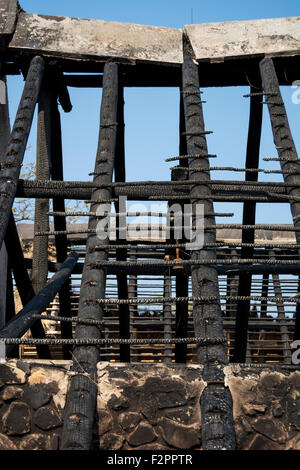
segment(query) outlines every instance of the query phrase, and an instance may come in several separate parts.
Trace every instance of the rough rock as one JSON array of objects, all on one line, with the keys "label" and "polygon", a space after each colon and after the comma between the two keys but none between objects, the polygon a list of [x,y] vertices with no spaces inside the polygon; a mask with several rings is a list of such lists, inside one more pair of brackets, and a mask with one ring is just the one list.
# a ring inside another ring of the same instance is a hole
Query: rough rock
[{"label": "rough rock", "polygon": [[295,427],[299,432],[300,428],[300,396],[299,396],[294,400],[290,400],[288,403],[288,418],[291,425]]},{"label": "rough rock", "polygon": [[17,450],[17,448],[13,442],[13,441],[3,434],[0,434],[0,450]]},{"label": "rough rock", "polygon": [[113,422],[111,414],[108,411],[101,409],[99,410],[98,411],[98,430],[99,436],[103,435],[111,429],[113,425]]},{"label": "rough rock", "polygon": [[5,364],[0,364],[0,376],[2,381],[7,384],[24,384],[26,380],[26,373],[22,370],[14,366],[9,366]]},{"label": "rough rock", "polygon": [[248,450],[282,450],[282,448],[277,444],[264,436],[260,435],[256,435],[251,442],[248,448]]},{"label": "rough rock", "polygon": [[128,408],[129,406],[129,401],[126,397],[122,396],[117,397],[117,396],[113,394],[110,399],[108,403],[109,408],[110,408],[116,411],[121,411]]},{"label": "rough rock", "polygon": [[119,419],[120,424],[123,429],[127,432],[130,432],[134,430],[137,425],[138,425],[142,418],[140,414],[135,412],[128,412],[123,414],[122,414]]},{"label": "rough rock", "polygon": [[164,413],[164,417],[166,417],[173,420],[186,425],[191,424],[191,418],[195,410],[191,407],[182,407],[182,408],[167,410]]},{"label": "rough rock", "polygon": [[62,424],[61,419],[57,411],[49,406],[45,406],[38,409],[34,414],[33,418],[34,424],[43,430],[49,430],[59,426]]},{"label": "rough rock", "polygon": [[272,408],[272,413],[275,418],[279,418],[283,416],[284,412],[283,408],[282,407],[279,403],[275,403]]},{"label": "rough rock", "polygon": [[12,402],[3,417],[3,427],[6,434],[11,435],[20,435],[25,434],[29,432],[31,428],[31,417],[30,410],[27,404],[22,402]]},{"label": "rough rock", "polygon": [[30,364],[27,363],[23,361],[17,360],[16,365],[19,369],[23,370],[26,374],[30,374],[31,369]]},{"label": "rough rock", "polygon": [[22,398],[24,392],[22,388],[21,387],[13,386],[7,386],[3,391],[1,397],[4,401],[19,400]]},{"label": "rough rock", "polygon": [[266,412],[267,406],[263,404],[247,403],[243,405],[242,404],[242,409],[245,414],[251,416],[253,416],[257,414],[258,413],[263,414]]},{"label": "rough rock", "polygon": [[135,447],[143,445],[151,442],[155,440],[157,436],[156,435],[152,427],[152,426],[147,423],[141,423],[127,438],[128,441],[130,445]]},{"label": "rough rock", "polygon": [[159,426],[161,430],[161,434],[166,443],[176,448],[181,449],[188,449],[200,445],[200,432],[196,431],[195,428],[189,427],[175,422],[167,418],[161,418],[159,421]]},{"label": "rough rock", "polygon": [[135,450],[169,450],[169,447],[164,445],[160,443],[155,441],[155,442],[150,443],[142,445],[138,447],[135,447]]},{"label": "rough rock", "polygon": [[287,437],[285,428],[281,422],[273,420],[269,418],[257,418],[252,424],[253,429],[260,434],[261,434],[269,439],[279,443],[285,442]]},{"label": "rough rock", "polygon": [[44,434],[34,433],[33,434],[27,435],[22,438],[19,445],[20,450],[56,450],[58,447],[58,436],[56,435],[53,436]]},{"label": "rough rock", "polygon": [[124,441],[124,436],[121,434],[111,433],[107,433],[100,437],[100,449],[105,450],[117,450],[121,449]]},{"label": "rough rock", "polygon": [[43,383],[39,383],[32,386],[28,387],[24,394],[24,399],[33,409],[37,409],[44,405],[48,404],[51,399],[52,395],[51,391],[51,387],[48,383],[47,385]]}]

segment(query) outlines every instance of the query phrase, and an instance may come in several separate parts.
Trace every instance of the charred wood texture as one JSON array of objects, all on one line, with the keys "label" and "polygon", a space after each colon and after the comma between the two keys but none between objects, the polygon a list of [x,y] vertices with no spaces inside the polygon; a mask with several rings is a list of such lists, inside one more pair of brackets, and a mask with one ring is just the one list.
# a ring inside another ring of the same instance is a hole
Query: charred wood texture
[{"label": "charred wood texture", "polygon": [[13,128],[9,139],[3,165],[1,170],[0,193],[0,247],[1,247],[7,227],[16,191],[19,176],[33,117],[35,106],[38,99],[40,89],[44,70],[44,60],[37,56],[32,59],[26,79],[26,82],[17,113]]},{"label": "charred wood texture", "polygon": [[[61,121],[56,98],[58,91],[54,90],[51,106],[52,106],[51,125],[51,142],[50,165],[50,174],[53,181],[63,181],[63,161],[62,144]],[[59,291],[59,298],[60,314],[64,316],[71,316],[71,283],[69,278]],[[67,236],[63,234],[55,236],[56,258],[59,266],[67,256],[68,252],[68,243]],[[66,231],[66,217],[54,216],[54,227],[55,231]],[[53,210],[58,211],[65,212],[65,202],[63,197],[53,197]],[[62,338],[72,338],[72,324],[63,322],[61,324],[61,332]],[[63,345],[63,355],[65,359],[71,358],[71,347],[68,345]]]},{"label": "charred wood texture", "polygon": [[[288,191],[288,197],[290,197],[290,205],[294,223],[296,229],[300,228],[300,200],[294,199],[300,197],[300,191],[299,187],[300,181],[300,165],[295,145],[290,128],[284,103],[281,94],[274,64],[271,58],[265,58],[260,63],[260,70],[262,81],[263,91],[271,95],[266,95],[266,101],[269,111],[272,128],[274,142],[280,159],[280,163],[285,183],[292,184]],[[295,331],[294,339],[300,339],[300,306],[297,304]],[[300,240],[300,232],[294,231],[298,245]],[[287,174],[290,171],[299,173],[297,174]]]},{"label": "charred wood texture", "polygon": [[[248,137],[245,169],[257,169],[259,165],[259,155],[261,135],[263,107],[262,102],[262,96],[258,94],[250,97],[250,111]],[[235,335],[235,342],[233,358],[233,362],[245,362],[247,345],[248,327],[248,321],[250,310],[250,301],[239,301],[237,305]],[[244,203],[243,212],[243,224],[248,225],[255,225],[256,201],[249,201]],[[251,273],[244,273],[239,276],[238,296],[249,296],[251,292]],[[242,243],[254,243],[255,233],[255,229],[243,229],[242,234]],[[241,251],[241,258],[249,258],[253,257],[254,247],[243,247]],[[245,176],[245,180],[251,182],[258,180],[258,172],[246,172]],[[256,90],[252,86],[249,93],[254,93]]]},{"label": "charred wood texture", "polygon": [[[62,449],[87,449],[91,448],[97,396],[97,363],[100,358],[98,346],[75,347],[73,369],[79,373],[71,377],[69,391],[66,404],[62,443]],[[118,65],[107,62],[104,69],[103,87],[100,122],[99,140],[95,166],[94,183],[110,183],[112,179],[115,161],[117,126],[116,127],[118,102]],[[105,245],[109,242],[107,232],[101,240],[94,234],[89,235],[87,242],[86,254],[81,285],[78,317],[84,319],[103,320],[103,306],[98,304],[90,305],[87,300],[105,297],[105,291],[106,273],[104,269],[91,269],[90,265],[108,259],[107,250],[97,251],[93,249],[96,245]],[[101,330],[98,326],[77,325],[75,338],[101,338]],[[107,189],[96,189],[92,194],[93,199],[111,199],[111,189]],[[92,203],[91,212],[99,210],[110,211],[110,204],[104,204]],[[88,227],[95,230],[100,218],[90,217]],[[100,171],[106,174],[99,175]]]},{"label": "charred wood texture", "polygon": [[[0,330],[0,338],[21,338],[32,326],[36,321],[36,317],[33,315],[38,315],[42,313],[57,293],[60,288],[69,277],[77,262],[78,256],[74,251],[63,264],[60,269],[51,279],[44,289],[31,300],[5,327]],[[7,348],[7,352],[9,352],[14,345],[9,345]]]},{"label": "charred wood texture", "polygon": [[[235,437],[232,410],[232,403],[229,389],[224,386],[224,377],[222,368],[227,362],[226,349],[224,344],[217,345],[198,346],[198,361],[204,365],[203,377],[207,385],[201,396],[202,434],[203,449],[235,449]],[[191,197],[194,221],[197,205],[203,204],[205,213],[214,213],[212,201],[202,197],[211,195],[208,154],[199,84],[198,67],[193,58],[191,47],[188,40],[184,37],[184,59],[182,69],[182,84],[187,142],[187,154],[192,155],[203,154],[203,158],[189,158],[189,171],[190,179],[195,181],[195,185],[191,189]],[[218,300],[205,303],[195,303],[193,311],[195,336],[219,339],[224,339],[221,308]],[[219,296],[217,269],[213,267],[205,266],[191,266],[193,296]],[[212,249],[197,249],[192,252],[191,260],[216,260],[216,250]],[[216,243],[216,233],[214,229],[204,233],[204,243]],[[215,225],[214,217],[208,215],[205,219],[205,225]],[[207,171],[196,171],[199,167]]]}]

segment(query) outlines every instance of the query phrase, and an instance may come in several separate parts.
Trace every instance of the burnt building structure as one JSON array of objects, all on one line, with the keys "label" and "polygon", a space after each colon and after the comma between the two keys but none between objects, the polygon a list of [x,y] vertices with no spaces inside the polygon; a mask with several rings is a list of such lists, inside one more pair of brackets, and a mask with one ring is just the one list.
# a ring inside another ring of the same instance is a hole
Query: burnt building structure
[{"label": "burnt building structure", "polygon": [[[300,63],[300,17],[195,25],[176,29],[37,15],[24,12],[17,1],[0,1],[1,29],[1,82],[3,98],[0,105],[1,184],[0,195],[1,286],[1,338],[2,424],[0,444],[3,448],[120,449],[142,448],[173,449],[299,448],[299,381],[297,343],[300,338],[299,281],[300,215],[300,166],[280,87],[296,81]],[[124,87],[177,87],[179,95],[179,154],[168,159],[178,164],[171,168],[169,181],[126,182],[124,132]],[[205,87],[249,86],[249,93],[240,99],[249,99],[249,125],[247,150],[242,167],[223,167],[221,157],[209,153],[203,110]],[[99,137],[94,170],[89,181],[63,181],[63,154],[59,103],[64,113],[72,110],[69,87],[102,88]],[[188,223],[183,216],[160,214],[130,214],[120,201],[120,195],[134,201],[165,201],[169,206],[190,204],[190,228],[201,237],[201,243],[192,246],[185,236],[178,237],[177,228]],[[33,243],[32,258],[25,257],[12,211],[15,197],[35,198],[34,229],[28,237]],[[20,172],[36,105],[38,109],[36,177],[34,181],[20,180]],[[289,203],[294,224],[256,224],[256,206],[260,203]],[[10,131],[6,84],[6,75],[24,76],[24,89],[14,123]],[[159,217],[159,238],[148,236],[146,225],[136,238],[125,236],[132,216]],[[260,153],[263,104],[268,112],[273,132],[275,156],[261,160]],[[88,201],[89,210],[75,215],[88,218],[87,224],[68,226],[65,199]],[[239,202],[243,213],[242,224],[219,223],[220,218],[232,216],[232,212],[216,212],[215,202]],[[98,226],[110,216],[116,220],[116,236],[99,237]],[[243,172],[245,180],[213,179],[210,172]],[[283,182],[258,181],[259,174],[281,173]],[[13,293],[16,286],[24,308],[16,312]],[[270,159],[278,162],[278,170],[267,170],[264,163]],[[203,224],[198,226],[197,209],[203,207]],[[53,259],[49,259],[49,243],[53,246]],[[262,390],[271,390],[267,400]]]}]

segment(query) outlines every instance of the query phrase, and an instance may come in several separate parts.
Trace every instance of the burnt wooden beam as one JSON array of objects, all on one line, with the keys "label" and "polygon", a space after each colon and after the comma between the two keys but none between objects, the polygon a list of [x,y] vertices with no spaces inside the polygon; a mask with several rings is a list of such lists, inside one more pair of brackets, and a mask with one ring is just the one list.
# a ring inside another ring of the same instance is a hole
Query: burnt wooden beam
[{"label": "burnt wooden beam", "polygon": [[[27,270],[26,261],[24,258],[23,252],[13,214],[11,213],[5,237],[5,242],[15,281],[21,301],[24,307],[34,298],[35,292]],[[43,326],[40,320],[36,320],[31,327],[31,333],[34,338],[45,338],[46,336]],[[43,359],[47,359],[51,357],[49,346],[47,345],[37,345],[36,347],[39,358]],[[28,267],[31,269],[32,265]]]},{"label": "burnt wooden beam", "polygon": [[[180,94],[179,113],[179,155],[186,155],[188,151],[187,148],[186,129],[183,88],[181,86],[179,90]],[[177,337],[187,337],[188,306],[188,302],[176,302],[176,312],[175,335]],[[186,271],[181,267],[178,271],[175,281],[176,285],[176,297],[184,297],[188,296],[188,283],[189,279]],[[175,363],[185,363],[187,358],[187,344],[175,344]],[[187,177],[187,173],[181,172],[177,175],[173,170],[171,174],[171,179],[178,181],[185,180]],[[179,199],[172,203],[177,204],[181,207],[182,214],[184,214],[184,204]],[[181,160],[181,166],[188,168],[188,160]],[[180,250],[173,249],[172,252],[176,257],[180,256]],[[172,235],[171,242],[176,242],[174,238],[174,230],[172,230]],[[184,242],[184,238],[180,240],[177,240],[178,244]],[[182,225],[184,225],[184,221],[182,217]]]},{"label": "burnt wooden beam", "polygon": [[0,3],[0,48],[4,48],[4,49],[8,46],[9,42],[12,38],[15,31],[17,21],[20,10],[18,0],[2,0]]},{"label": "burnt wooden beam", "polygon": [[6,291],[6,322],[4,323],[8,323],[15,315],[15,307],[14,294],[13,285],[12,272],[12,268],[9,260],[8,259],[7,269],[7,273],[6,280],[7,284]]},{"label": "burnt wooden beam", "polygon": [[[270,116],[274,142],[276,147],[282,171],[287,171],[291,170],[300,172],[300,165],[296,148],[291,132],[285,107],[282,97],[274,64],[271,58],[265,58],[260,63],[260,70],[262,81],[263,91],[268,94],[265,100],[267,104]],[[300,196],[300,190],[299,186],[300,180],[300,174],[292,174],[283,173],[284,182],[291,184],[287,195],[291,196],[290,207],[293,218],[293,223],[296,228],[300,228],[300,202],[294,200],[291,198]],[[297,305],[294,339],[300,339],[300,307]],[[298,244],[300,240],[300,232],[294,232]]]},{"label": "burnt wooden beam", "polygon": [[[33,254],[32,273],[32,282],[34,290],[36,294],[45,287],[48,277],[48,235],[36,236],[35,234],[40,231],[44,232],[49,230],[49,200],[44,198],[42,199],[37,198],[35,202],[34,227]],[[37,135],[36,177],[36,181],[40,180],[49,181],[50,177],[50,172],[49,168],[50,164],[51,140],[51,109],[52,95],[49,83],[44,79],[40,92],[38,102]]]},{"label": "burnt wooden beam", "polygon": [[[62,143],[61,120],[56,98],[58,91],[54,88],[51,105],[52,109],[51,119],[51,140],[50,163],[50,174],[52,181],[63,181],[63,162]],[[64,316],[71,316],[71,282],[69,278],[59,291],[59,298],[60,314]],[[59,266],[68,255],[68,240],[66,235],[55,235],[56,259]],[[55,231],[66,231],[66,217],[62,216],[54,216],[54,227]],[[53,197],[53,211],[65,212],[65,203],[64,198],[57,196],[59,197]],[[61,334],[62,338],[72,338],[72,324],[67,322],[61,322]],[[63,345],[63,355],[65,359],[71,358],[71,345]]]},{"label": "burnt wooden beam", "polygon": [[[165,303],[163,306],[163,319],[164,339],[170,339],[172,336],[172,311],[171,304]],[[172,293],[171,276],[166,274],[164,277],[164,292],[163,294],[165,298],[171,297]],[[172,347],[169,343],[164,346],[164,362],[171,364],[172,362]],[[176,359],[175,357],[175,362],[177,362]]]},{"label": "burnt wooden beam", "polygon": [[38,97],[41,85],[44,69],[44,60],[37,56],[32,59],[26,79],[24,90],[21,99],[12,131],[10,135],[4,159],[4,166],[1,171],[0,194],[0,248],[4,238],[8,223],[17,187],[18,180],[32,121],[35,107]]},{"label": "burnt wooden beam", "polygon": [[[289,337],[288,330],[287,326],[283,324],[286,320],[285,307],[283,301],[276,301],[277,313],[278,320],[280,327],[280,331],[282,343],[283,355],[283,361],[286,365],[291,363],[291,351],[289,343],[290,342]],[[278,274],[273,272],[272,277],[275,297],[282,297],[282,291],[281,286],[280,279]],[[276,256],[274,250],[270,250],[270,258],[275,260]]]},{"label": "burnt wooden beam", "polygon": [[[258,169],[259,165],[259,156],[261,136],[263,108],[262,99],[262,95],[254,94],[263,90],[250,87],[250,110],[248,136],[245,169]],[[248,331],[248,320],[250,312],[250,301],[239,301],[237,304],[234,348],[233,357],[233,362],[245,362],[246,354]],[[243,225],[255,225],[256,201],[245,201],[243,209]],[[239,276],[238,296],[249,296],[251,291],[251,282],[252,278],[251,273],[244,273]],[[242,243],[254,243],[255,233],[255,229],[242,229]],[[240,256],[243,258],[252,258],[254,250],[252,247],[242,247]],[[245,172],[245,181],[250,182],[258,182],[258,172]]]},{"label": "burnt wooden beam", "polygon": [[[90,200],[94,183],[83,181],[72,182],[68,181],[60,182],[53,181],[49,182],[41,181],[39,182],[19,179],[17,188],[16,197],[41,198],[63,197],[67,199]],[[288,201],[287,196],[286,187],[281,185],[264,187],[254,186],[250,183],[243,186],[239,184],[235,186],[227,182],[214,180],[211,184],[212,198],[219,201],[224,202],[229,200],[242,203],[249,200],[249,193],[251,198],[257,202],[270,202],[285,203]],[[189,187],[185,185],[180,186],[164,185],[164,182],[153,182],[150,184],[141,182],[140,186],[132,185],[128,182],[123,185],[113,186],[112,197],[127,196],[127,200],[144,200],[155,197],[158,200],[168,200],[168,197],[184,200],[189,194]]]},{"label": "burnt wooden beam", "polygon": [[[115,182],[125,182],[126,178],[125,157],[125,134],[124,111],[124,88],[119,75],[118,107],[117,116],[116,156],[115,154]],[[130,314],[129,305],[119,305],[119,324],[120,338],[130,338]],[[127,275],[124,273],[117,273],[118,298],[128,299],[128,290]],[[121,216],[117,216],[116,221],[116,231],[117,242],[125,245],[125,241],[120,239],[121,231],[126,225],[126,217]],[[130,362],[130,345],[120,345],[120,362]],[[127,261],[127,249],[116,249],[116,261]],[[126,207],[120,207],[119,201],[115,205],[116,213],[126,212]]]},{"label": "burnt wooden beam", "polygon": [[[62,449],[91,449],[97,397],[97,364],[100,358],[99,349],[95,346],[74,347],[74,357],[73,368],[78,374],[73,375],[70,380],[70,384],[66,403],[64,424],[62,436]],[[106,63],[104,70],[99,137],[95,166],[94,183],[111,183],[115,164],[115,159],[117,128],[115,124],[117,120],[118,98],[118,65],[111,63]],[[107,233],[103,232],[104,237],[100,239],[96,234],[90,234],[87,240],[87,246],[80,293],[78,317],[84,319],[103,320],[103,306],[96,303],[92,306],[88,300],[102,298],[105,294],[106,273],[104,269],[94,269],[89,266],[108,259],[107,250],[95,251],[94,246],[102,244],[106,245],[109,241]],[[76,338],[101,338],[101,327],[79,324],[76,328]],[[111,199],[111,189],[95,189],[92,194],[94,200]],[[95,202],[91,204],[91,211],[95,212],[100,208],[110,210],[111,204],[101,205]],[[100,218],[90,217],[88,227],[95,230]]]},{"label": "burnt wooden beam", "polygon": [[[238,279],[239,279],[237,275],[229,273],[228,275],[227,273],[227,284],[226,282],[227,295],[232,296],[236,296],[238,291]],[[235,317],[237,304],[236,302],[228,301],[226,303],[226,316],[229,317]],[[230,252],[230,259],[235,260],[239,259],[238,258],[237,250],[235,249],[231,249]]]},{"label": "burnt wooden beam", "polygon": [[[3,85],[2,92],[4,95],[4,101],[2,98],[0,105],[0,165],[4,163],[5,157],[5,153],[10,133],[9,109],[8,105],[7,82],[3,64],[1,61],[0,66],[0,79]],[[6,278],[7,274],[7,266],[8,262],[7,257],[7,252],[6,247],[4,242],[0,250],[0,324],[2,327],[5,323],[6,313],[6,296],[7,282]]]},{"label": "burnt wooden beam", "polygon": [[[266,297],[268,296],[269,284],[269,275],[268,273],[264,273],[263,275],[262,282],[262,289],[261,293],[262,297]],[[261,318],[266,318],[267,316],[267,301],[261,301],[260,314]]]},{"label": "burnt wooden beam", "polygon": [[[204,366],[203,377],[207,384],[203,391],[200,399],[202,426],[202,441],[203,449],[235,449],[235,437],[232,410],[232,400],[229,388],[224,386],[224,374],[222,368],[227,362],[227,354],[225,344],[211,345],[197,347],[197,360]],[[202,197],[211,194],[210,183],[208,154],[201,98],[199,87],[198,67],[195,63],[192,50],[188,39],[184,35],[183,44],[182,89],[184,106],[187,148],[187,154],[192,155],[203,154],[203,158],[189,158],[189,169],[190,179],[196,181],[190,192],[194,221],[198,203],[204,205],[204,213],[214,214],[213,202]],[[208,303],[194,304],[193,312],[195,336],[224,339],[221,308],[218,300]],[[219,296],[217,269],[207,266],[200,267],[191,265],[192,287],[193,296],[211,295]],[[216,249],[201,249],[192,251],[191,260],[197,260],[216,259]],[[204,243],[216,242],[216,230],[204,232]],[[205,216],[205,225],[215,225],[214,216]],[[197,171],[200,165],[206,172]]]},{"label": "burnt wooden beam", "polygon": [[[73,252],[63,264],[58,272],[53,276],[44,289],[37,294],[5,327],[0,330],[0,338],[20,338],[30,329],[37,319],[34,315],[40,315],[46,308],[55,296],[63,284],[70,275],[76,264],[78,257],[77,253]],[[12,344],[7,347],[7,354],[14,347]]]}]

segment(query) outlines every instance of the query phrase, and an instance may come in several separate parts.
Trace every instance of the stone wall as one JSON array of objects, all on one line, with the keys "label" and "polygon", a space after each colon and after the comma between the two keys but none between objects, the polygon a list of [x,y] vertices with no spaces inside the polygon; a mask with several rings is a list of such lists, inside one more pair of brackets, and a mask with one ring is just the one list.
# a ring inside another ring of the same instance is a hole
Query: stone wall
[{"label": "stone wall", "polygon": [[[202,380],[202,366],[196,365],[130,364],[132,365],[98,363],[98,398],[94,440],[96,448],[111,450],[140,450],[144,449],[163,450],[201,449],[201,414],[199,400],[206,383]],[[34,449],[39,450],[59,450],[65,402],[71,363],[67,361],[24,361],[10,360],[0,366],[0,450]],[[300,448],[300,371],[288,366],[252,366],[230,365],[224,369],[226,382],[233,396],[235,426],[238,449],[258,450],[263,449],[283,450]]]},{"label": "stone wall", "polygon": [[[201,449],[201,415],[199,399],[205,384],[201,377],[202,369],[200,365],[132,365],[128,367],[105,364],[99,364],[98,371],[100,384],[98,402],[100,445],[102,449]],[[237,448],[254,450],[263,449],[270,450],[300,449],[300,372],[291,367],[253,366],[231,365],[225,368],[225,382],[230,388],[233,399]]]},{"label": "stone wall", "polygon": [[65,399],[68,382],[68,371],[71,363],[61,361],[57,363],[50,361],[36,361],[32,362],[11,360],[0,366],[0,450],[55,450],[59,449],[62,426],[62,412],[65,405]]}]

